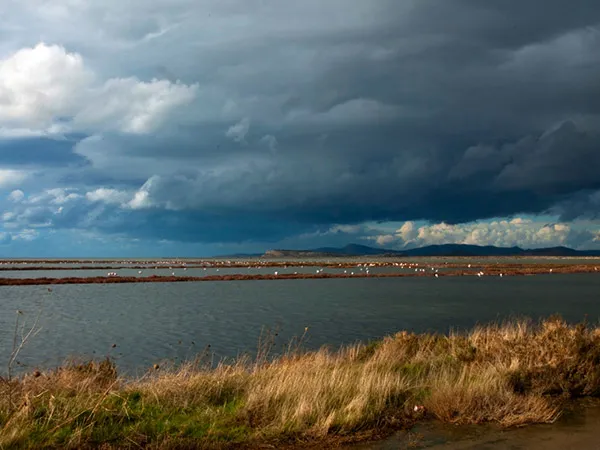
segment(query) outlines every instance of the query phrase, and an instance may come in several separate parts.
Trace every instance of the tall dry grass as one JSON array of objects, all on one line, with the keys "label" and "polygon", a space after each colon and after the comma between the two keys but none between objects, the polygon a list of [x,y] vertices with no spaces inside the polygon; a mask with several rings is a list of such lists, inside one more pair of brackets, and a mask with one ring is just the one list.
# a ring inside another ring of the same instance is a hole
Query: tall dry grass
[{"label": "tall dry grass", "polygon": [[[507,426],[556,420],[565,397],[600,395],[600,329],[584,325],[571,326],[557,317],[538,324],[518,321],[478,327],[467,334],[436,335],[401,332],[375,343],[354,345],[335,351],[302,352],[296,348],[283,356],[272,359],[262,357],[255,361],[242,360],[213,367],[191,362],[173,370],[153,370],[140,379],[120,379],[110,361],[69,365],[53,371],[31,374],[10,382],[0,383],[0,447],[5,448],[80,448],[100,446],[107,448],[216,448],[254,446],[263,443],[313,442],[324,439],[351,439],[406,426],[424,417],[455,423],[478,423],[492,421]],[[7,402],[9,388],[14,404]]]}]

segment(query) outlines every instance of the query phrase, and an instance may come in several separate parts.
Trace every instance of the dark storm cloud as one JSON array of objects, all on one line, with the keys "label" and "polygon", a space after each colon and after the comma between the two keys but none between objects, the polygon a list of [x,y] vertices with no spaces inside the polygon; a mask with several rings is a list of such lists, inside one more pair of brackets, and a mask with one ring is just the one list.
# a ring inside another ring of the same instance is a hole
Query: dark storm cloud
[{"label": "dark storm cloud", "polygon": [[410,28],[412,32],[438,33],[469,38],[486,46],[497,48],[515,48],[535,42],[547,40],[573,30],[595,24],[600,15],[597,4],[590,0],[580,0],[569,3],[562,0],[547,0],[542,4],[532,1],[508,0],[494,0],[483,2],[475,0],[455,0],[447,2],[441,2],[434,0],[426,0],[419,2],[410,18]]},{"label": "dark storm cloud", "polygon": [[122,221],[108,222],[98,221],[101,225],[95,230],[107,233],[118,233],[132,237],[148,239],[165,239],[184,242],[237,242],[242,243],[248,241],[277,242],[282,239],[309,230],[316,230],[317,226],[287,222],[283,228],[282,223],[275,220],[269,221],[261,217],[255,218],[242,213],[223,216],[216,214],[205,214],[198,212],[150,211],[152,212],[137,212],[123,216]]},{"label": "dark storm cloud", "polygon": [[[341,1],[289,3],[224,2],[212,9],[179,0],[172,10],[160,1],[132,32],[114,31],[120,47],[95,63],[109,73],[119,73],[129,67],[136,74],[152,73],[175,82],[198,83],[197,100],[172,112],[164,127],[147,134],[101,131],[65,152],[62,143],[18,152],[0,151],[7,164],[23,164],[38,158],[47,166],[85,161],[78,173],[61,174],[60,185],[79,185],[82,196],[75,206],[49,218],[58,227],[78,226],[113,233],[191,241],[237,241],[277,238],[326,229],[331,225],[377,221],[427,220],[454,223],[522,213],[557,213],[568,219],[597,217],[600,181],[600,7],[595,0],[550,0],[543,2],[504,0],[403,1]],[[144,202],[103,205],[87,202],[84,187],[120,187],[133,198],[137,190]],[[86,16],[91,28],[102,15]],[[122,27],[120,20],[98,28]],[[44,210],[36,210],[35,220],[42,220]]]},{"label": "dark storm cloud", "polygon": [[565,122],[556,129],[541,136],[526,136],[515,142],[506,143],[497,147],[480,145],[471,147],[465,151],[461,160],[449,171],[449,192],[454,193],[457,202],[462,200],[466,206],[461,209],[466,212],[471,208],[470,218],[477,215],[486,216],[512,214],[520,212],[535,213],[551,209],[553,205],[560,203],[565,207],[570,203],[571,219],[586,214],[586,208],[594,209],[592,203],[579,200],[584,192],[600,188],[600,178],[596,169],[600,164],[600,135],[596,132],[578,130],[572,122]]},{"label": "dark storm cloud", "polygon": [[560,216],[561,220],[570,221],[578,218],[591,219],[600,219],[600,190],[588,190],[579,192],[556,204],[552,209],[552,211]]},{"label": "dark storm cloud", "polygon": [[[402,136],[380,129],[380,134],[394,139],[380,141],[374,138],[364,139],[361,135],[329,138],[329,143],[337,148],[336,152],[319,152],[315,148],[276,156],[261,163],[255,161],[241,166],[231,163],[226,170],[216,172],[202,171],[155,177],[143,188],[156,207],[186,210],[214,211],[226,215],[238,213],[261,216],[266,220],[292,221],[309,224],[354,223],[366,220],[395,220],[424,219],[454,223],[519,213],[540,213],[582,190],[600,188],[596,167],[600,167],[598,134],[578,131],[572,123],[567,123],[545,135],[525,137],[515,142],[493,147],[476,146],[463,150],[453,150],[440,144],[430,146],[402,140]],[[370,151],[370,146],[379,146],[376,150]]]},{"label": "dark storm cloud", "polygon": [[106,204],[100,201],[93,201],[71,191],[73,198],[65,199],[66,192],[50,194],[32,201],[19,204],[14,210],[10,222],[15,227],[40,227],[49,226],[58,230],[80,229],[109,234],[113,234],[144,239],[189,242],[243,242],[251,240],[260,240],[264,242],[272,242],[307,231],[315,232],[320,229],[316,226],[287,221],[285,228],[277,218],[265,221],[263,217],[253,217],[242,212],[223,215],[216,213],[164,210],[153,208],[146,210],[123,209],[116,204]]}]

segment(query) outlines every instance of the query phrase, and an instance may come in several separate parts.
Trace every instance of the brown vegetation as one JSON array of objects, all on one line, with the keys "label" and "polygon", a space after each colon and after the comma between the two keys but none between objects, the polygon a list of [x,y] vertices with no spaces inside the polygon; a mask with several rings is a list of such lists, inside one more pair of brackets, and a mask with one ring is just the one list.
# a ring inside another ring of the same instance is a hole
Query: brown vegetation
[{"label": "brown vegetation", "polygon": [[349,346],[335,352],[324,349],[314,352],[292,351],[271,360],[262,351],[256,361],[241,360],[213,367],[194,361],[168,371],[157,366],[140,379],[121,379],[110,361],[69,365],[53,371],[37,372],[0,383],[0,446],[8,448],[81,448],[101,446],[105,448],[228,448],[257,447],[264,444],[279,446],[351,441],[380,435],[391,430],[407,427],[422,418],[433,418],[452,423],[472,423],[493,422],[508,426],[555,421],[565,399],[577,396],[596,396],[600,394],[600,330],[585,325],[571,326],[557,317],[536,325],[523,321],[480,327],[467,334],[438,335],[399,333],[374,343]]},{"label": "brown vegetation", "polygon": [[[40,285],[63,284],[97,284],[165,282],[219,281],[262,280],[313,279],[348,278],[379,278],[402,277],[416,277],[475,276],[479,271],[483,272],[483,276],[516,276],[567,273],[600,273],[597,266],[589,265],[559,265],[525,264],[497,265],[487,264],[489,265],[436,272],[429,270],[422,272],[403,271],[379,273],[357,272],[353,274],[341,273],[294,273],[264,274],[237,274],[197,276],[163,276],[153,275],[145,277],[125,276],[72,277],[54,278],[0,278],[0,285]],[[437,267],[434,265],[427,265],[429,269]]]},{"label": "brown vegetation", "polygon": [[[423,267],[443,269],[498,270],[506,271],[519,270],[527,268],[536,268],[542,271],[548,271],[552,269],[559,272],[582,271],[597,271],[600,266],[600,261],[594,260],[584,263],[564,263],[564,259],[538,258],[535,263],[503,262],[503,258],[489,257],[459,257],[455,258],[437,257],[434,262],[431,258],[411,257],[409,258],[391,258],[387,260],[351,260],[321,259],[306,261],[300,260],[278,261],[257,259],[247,260],[229,260],[163,261],[100,261],[95,263],[91,260],[63,261],[43,260],[26,262],[15,260],[0,261],[0,271],[14,271],[97,270],[134,269],[147,270],[155,269],[234,268],[269,268],[292,267],[348,268],[365,267],[402,267],[406,268]],[[508,260],[518,260],[518,257],[512,257]]]}]

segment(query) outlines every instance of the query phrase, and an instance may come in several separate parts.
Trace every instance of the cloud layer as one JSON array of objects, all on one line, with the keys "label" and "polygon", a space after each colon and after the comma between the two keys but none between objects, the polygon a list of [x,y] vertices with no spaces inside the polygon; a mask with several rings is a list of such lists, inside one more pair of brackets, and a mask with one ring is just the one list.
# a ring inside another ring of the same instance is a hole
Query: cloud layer
[{"label": "cloud layer", "polygon": [[72,132],[113,130],[136,134],[151,133],[164,121],[173,108],[189,102],[195,97],[195,86],[189,86],[164,80],[141,81],[134,77],[109,79],[100,84],[96,82],[94,73],[85,67],[82,56],[76,53],[69,53],[63,47],[41,43],[34,47],[21,49],[0,61],[0,123],[5,137],[31,137],[37,135],[62,135]]},{"label": "cloud layer", "polygon": [[[0,189],[4,189],[4,234],[28,230],[76,230],[139,239],[232,244],[274,242],[307,243],[302,236],[327,236],[333,226],[358,227],[363,234],[341,232],[345,239],[363,238],[384,245],[453,241],[540,246],[546,242],[595,247],[600,209],[600,28],[600,7],[593,0],[547,0],[542,15],[538,7],[510,0],[433,2],[429,0],[379,1],[338,0],[294,2],[174,0],[90,3],[78,0],[30,0],[0,4],[0,98]],[[407,222],[405,230],[366,230],[361,223]],[[517,226],[511,219],[522,216],[551,215],[553,225],[535,222]]]},{"label": "cloud layer", "polygon": [[569,246],[575,248],[593,247],[598,239],[598,229],[594,232],[584,229],[577,229],[566,223],[551,223],[537,222],[530,219],[516,218],[509,221],[505,220],[486,222],[480,222],[452,225],[441,223],[418,226],[412,222],[408,221],[392,233],[375,235],[368,238],[385,247],[406,248],[453,243],[476,245],[491,245],[503,247],[519,246],[526,249],[533,248],[561,246]]}]

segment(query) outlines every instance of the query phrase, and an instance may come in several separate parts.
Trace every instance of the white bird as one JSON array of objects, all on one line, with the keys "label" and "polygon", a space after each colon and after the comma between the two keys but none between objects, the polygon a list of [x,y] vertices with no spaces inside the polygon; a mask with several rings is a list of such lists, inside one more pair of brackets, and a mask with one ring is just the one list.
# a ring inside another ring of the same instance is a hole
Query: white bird
[{"label": "white bird", "polygon": [[435,273],[435,277],[438,278],[439,277],[438,273]]},{"label": "white bird", "polygon": [[276,277],[278,275],[278,271],[275,271],[274,274]]}]

